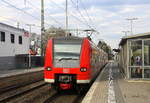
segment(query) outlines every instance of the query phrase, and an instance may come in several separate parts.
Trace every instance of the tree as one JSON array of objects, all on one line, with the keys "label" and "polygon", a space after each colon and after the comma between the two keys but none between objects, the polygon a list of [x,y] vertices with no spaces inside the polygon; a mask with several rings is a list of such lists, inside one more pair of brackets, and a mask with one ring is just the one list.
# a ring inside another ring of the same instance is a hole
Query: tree
[{"label": "tree", "polygon": [[99,41],[97,46],[108,54],[108,59],[112,59],[112,52],[111,47],[107,45],[104,41]]},{"label": "tree", "polygon": [[47,43],[50,38],[57,37],[64,37],[65,35],[65,31],[61,28],[60,27],[58,28],[52,26],[52,27],[49,28],[45,30],[45,32],[42,38],[42,49],[45,54],[45,48],[46,50]]}]

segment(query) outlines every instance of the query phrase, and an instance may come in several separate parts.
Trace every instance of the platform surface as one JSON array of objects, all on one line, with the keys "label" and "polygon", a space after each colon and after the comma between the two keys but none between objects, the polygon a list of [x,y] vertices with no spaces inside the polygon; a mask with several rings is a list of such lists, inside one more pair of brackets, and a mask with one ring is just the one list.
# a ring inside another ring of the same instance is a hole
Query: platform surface
[{"label": "platform surface", "polygon": [[37,67],[33,68],[21,69],[7,70],[2,69],[4,70],[0,70],[0,78],[5,77],[7,77],[15,75],[23,74],[27,73],[40,71],[44,70],[44,67]]},{"label": "platform surface", "polygon": [[124,79],[124,78],[121,72],[120,71],[120,67],[119,69],[118,64],[112,61],[108,63],[97,78],[93,84],[83,100],[82,103],[150,103],[150,81],[133,81]]}]

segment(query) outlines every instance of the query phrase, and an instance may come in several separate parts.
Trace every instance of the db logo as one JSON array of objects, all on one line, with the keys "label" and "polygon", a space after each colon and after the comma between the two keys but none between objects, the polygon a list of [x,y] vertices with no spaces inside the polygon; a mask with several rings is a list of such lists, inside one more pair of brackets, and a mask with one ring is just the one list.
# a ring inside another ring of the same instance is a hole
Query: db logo
[{"label": "db logo", "polygon": [[70,72],[69,69],[63,69],[63,73],[69,73]]}]

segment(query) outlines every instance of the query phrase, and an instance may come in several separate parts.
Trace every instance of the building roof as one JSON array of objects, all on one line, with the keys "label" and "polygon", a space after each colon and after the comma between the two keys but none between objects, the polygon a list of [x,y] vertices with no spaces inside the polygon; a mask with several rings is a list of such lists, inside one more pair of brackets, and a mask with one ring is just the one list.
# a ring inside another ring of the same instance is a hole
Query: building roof
[{"label": "building roof", "polygon": [[0,22],[0,25],[9,27],[20,31],[26,31],[24,29],[18,28],[15,27],[10,25],[6,24]]},{"label": "building roof", "polygon": [[141,38],[139,39],[144,38],[150,38],[150,32],[146,32],[148,33],[142,33],[128,36],[124,36],[121,40],[119,44],[120,45],[124,45],[128,39],[136,39]]}]

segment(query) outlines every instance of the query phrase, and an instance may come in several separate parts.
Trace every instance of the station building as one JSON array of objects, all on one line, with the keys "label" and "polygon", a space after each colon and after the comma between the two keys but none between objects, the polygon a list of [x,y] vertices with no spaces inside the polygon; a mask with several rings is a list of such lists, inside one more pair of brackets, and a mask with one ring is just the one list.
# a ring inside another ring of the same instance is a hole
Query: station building
[{"label": "station building", "polygon": [[125,76],[128,79],[139,79],[150,80],[150,31],[149,33],[145,33],[129,36],[123,37],[121,41],[120,40],[119,49],[120,49],[118,54],[118,58],[120,66],[122,66],[123,70],[124,70]]},{"label": "station building", "polygon": [[28,65],[26,63],[28,62],[26,58],[26,57],[29,53],[29,46],[30,42],[29,33],[23,29],[20,29],[6,24],[0,23],[0,69],[5,69],[10,68],[8,69],[15,68],[18,66],[25,67]]}]

